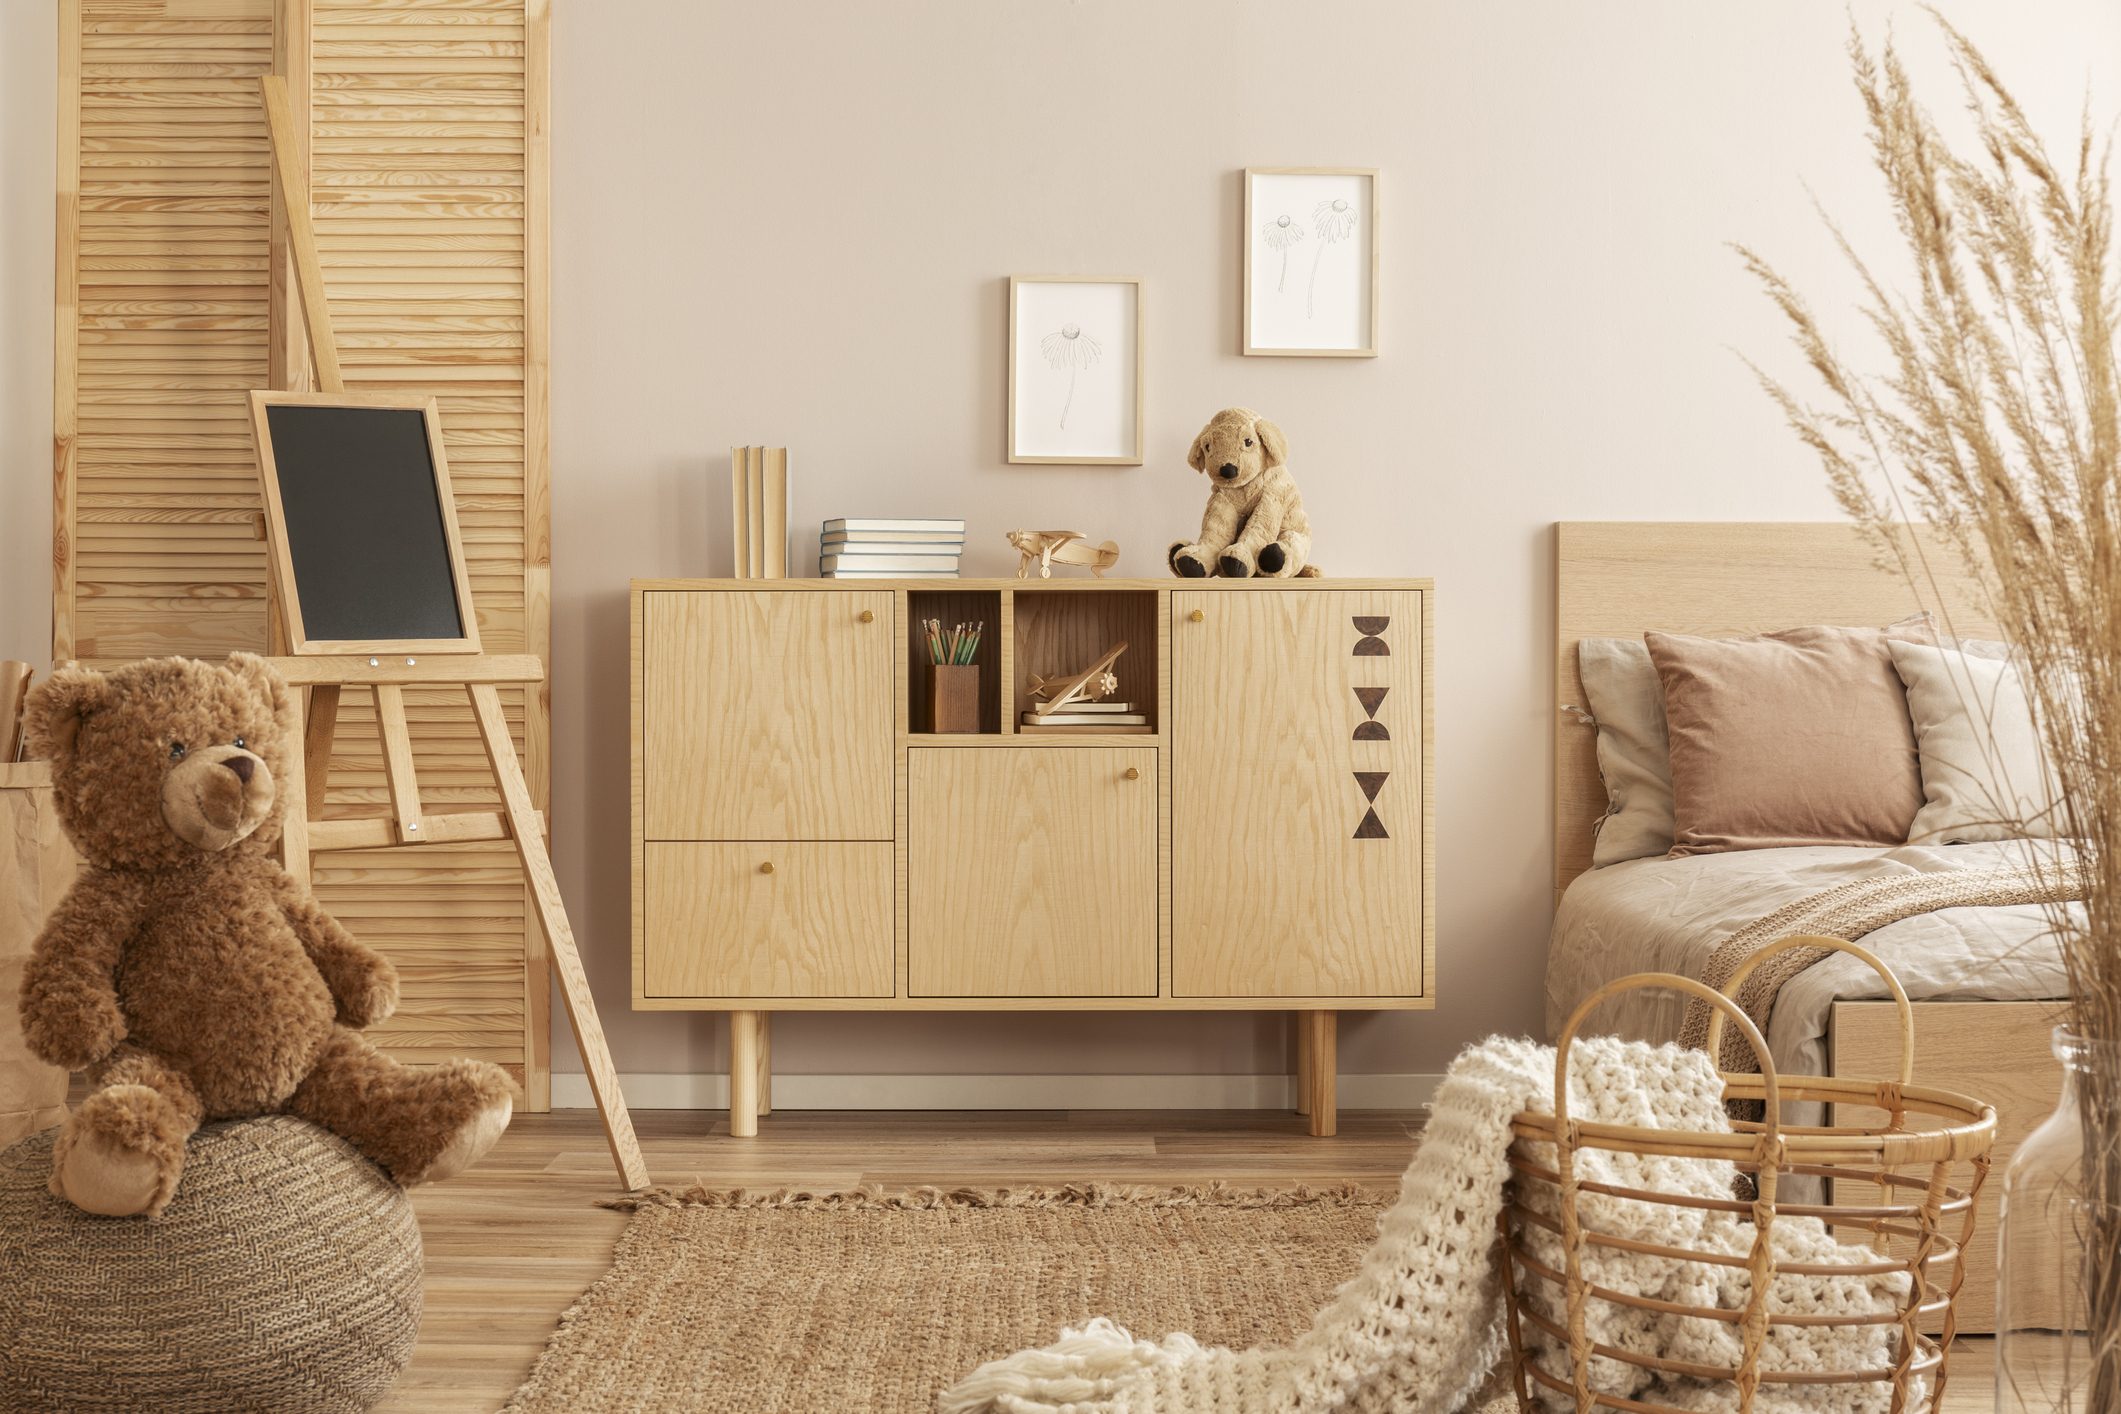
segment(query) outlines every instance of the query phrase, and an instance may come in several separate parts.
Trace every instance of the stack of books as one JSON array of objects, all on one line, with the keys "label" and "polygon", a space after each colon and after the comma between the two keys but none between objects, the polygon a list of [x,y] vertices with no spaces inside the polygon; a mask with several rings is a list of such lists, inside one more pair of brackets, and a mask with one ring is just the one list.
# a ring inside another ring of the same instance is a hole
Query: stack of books
[{"label": "stack of books", "polygon": [[1087,701],[1077,700],[1044,714],[1030,709],[1021,713],[1020,734],[1057,733],[1151,734],[1146,714],[1137,711],[1134,703],[1114,700]]},{"label": "stack of books", "polygon": [[886,577],[957,577],[966,526],[963,520],[844,518],[825,521],[820,542],[820,577],[831,578]]}]

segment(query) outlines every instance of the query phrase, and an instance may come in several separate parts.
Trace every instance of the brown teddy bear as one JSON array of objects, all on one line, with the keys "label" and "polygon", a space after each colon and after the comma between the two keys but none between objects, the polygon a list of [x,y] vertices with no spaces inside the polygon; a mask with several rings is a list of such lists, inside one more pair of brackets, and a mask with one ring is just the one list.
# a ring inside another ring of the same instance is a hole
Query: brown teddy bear
[{"label": "brown teddy bear", "polygon": [[1279,427],[1252,410],[1235,406],[1218,412],[1195,438],[1188,456],[1189,465],[1210,477],[1212,489],[1196,543],[1175,542],[1167,553],[1172,572],[1183,577],[1318,577],[1321,571],[1307,563],[1311,544],[1310,525],[1287,462],[1287,442]]},{"label": "brown teddy bear", "polygon": [[511,1117],[514,1083],[498,1066],[466,1059],[414,1070],[381,1055],[357,1030],[387,1017],[397,1004],[397,975],[389,962],[356,940],[269,856],[286,813],[275,780],[303,769],[297,700],[264,659],[237,652],[223,665],[181,658],[144,660],[108,673],[62,669],[29,695],[26,718],[32,750],[51,761],[58,817],[87,864],[45,925],[24,975],[19,1002],[27,1044],[50,1063],[87,1072],[96,1089],[67,1120],[55,1145],[52,1190],[93,1214],[159,1214],[177,1189],[188,1136],[203,1122],[274,1113],[297,1115],[346,1137],[405,1187],[458,1173],[491,1147]]}]

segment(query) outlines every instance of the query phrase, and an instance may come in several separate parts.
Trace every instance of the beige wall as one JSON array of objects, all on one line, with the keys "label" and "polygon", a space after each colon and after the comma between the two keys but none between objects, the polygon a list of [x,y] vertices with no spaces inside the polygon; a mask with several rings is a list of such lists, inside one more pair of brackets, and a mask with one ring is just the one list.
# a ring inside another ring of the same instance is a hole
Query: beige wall
[{"label": "beige wall", "polygon": [[[1204,489],[1181,460],[1189,435],[1219,406],[1247,403],[1281,423],[1330,574],[1433,575],[1438,582],[1439,1010],[1345,1021],[1342,1065],[1351,1072],[1435,1073],[1469,1038],[1537,1028],[1549,902],[1550,522],[1572,518],[1830,519],[1820,471],[1781,428],[1734,350],[1788,368],[1780,333],[1723,242],[1754,243],[1832,308],[1849,288],[1808,204],[1807,182],[1868,250],[1892,236],[1866,173],[1840,3],[1336,0],[1316,5],[1195,0],[901,0],[893,5],[555,0],[555,816],[559,869],[623,1071],[687,1073],[722,1068],[720,1018],[626,1012],[626,582],[630,576],[722,574],[730,568],[723,457],[733,441],[789,445],[799,567],[811,571],[820,518],[861,514],[964,516],[970,574],[1013,570],[1005,528],[1064,524],[1123,544],[1123,572],[1155,573],[1163,545],[1195,527]],[[44,645],[51,21],[42,0],[0,2],[0,374],[0,655],[40,657]],[[792,1073],[1266,1073],[1283,1064],[1282,1024],[1268,1016],[821,1016],[779,1022],[775,1061]],[[1137,469],[1010,468],[1002,460],[1004,279],[1035,272],[1110,272],[1146,277],[1148,465]],[[1237,357],[1240,170],[1244,165],[1367,164],[1383,169],[1382,357],[1371,362]],[[2101,0],[1947,0],[2058,138],[2072,131],[2087,81],[2102,115],[2120,102],[2121,13]],[[1938,110],[1955,106],[1933,37],[1915,5],[1858,0],[1856,15],[1873,34],[1892,16]]]}]

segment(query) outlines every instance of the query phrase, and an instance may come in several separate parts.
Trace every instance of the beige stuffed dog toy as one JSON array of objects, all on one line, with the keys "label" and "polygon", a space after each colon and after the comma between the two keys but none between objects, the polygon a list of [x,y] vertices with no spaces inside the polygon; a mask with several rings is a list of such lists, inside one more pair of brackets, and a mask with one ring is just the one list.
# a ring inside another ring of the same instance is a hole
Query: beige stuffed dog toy
[{"label": "beige stuffed dog toy", "polygon": [[1209,476],[1212,488],[1197,542],[1172,544],[1167,557],[1173,572],[1182,577],[1318,577],[1321,571],[1307,563],[1311,545],[1310,525],[1287,461],[1287,441],[1278,427],[1251,409],[1235,407],[1218,412],[1194,439],[1187,461],[1192,468]]}]

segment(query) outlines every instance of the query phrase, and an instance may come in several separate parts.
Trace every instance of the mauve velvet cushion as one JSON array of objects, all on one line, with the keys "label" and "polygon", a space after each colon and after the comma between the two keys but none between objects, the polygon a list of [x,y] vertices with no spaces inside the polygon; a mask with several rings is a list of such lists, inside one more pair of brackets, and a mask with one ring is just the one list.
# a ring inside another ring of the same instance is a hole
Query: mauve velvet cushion
[{"label": "mauve velvet cushion", "polygon": [[1738,639],[1711,639],[1650,631],[1644,638],[1664,690],[1674,789],[1674,843],[1669,857],[1739,850],[1810,846],[1888,846],[1902,844],[1924,799],[1914,733],[1902,681],[1893,666],[1886,630],[1814,626]]}]

